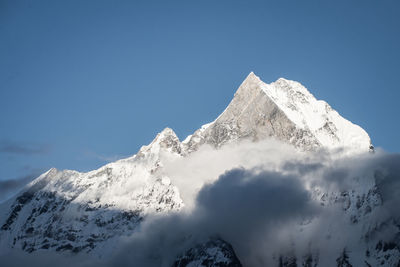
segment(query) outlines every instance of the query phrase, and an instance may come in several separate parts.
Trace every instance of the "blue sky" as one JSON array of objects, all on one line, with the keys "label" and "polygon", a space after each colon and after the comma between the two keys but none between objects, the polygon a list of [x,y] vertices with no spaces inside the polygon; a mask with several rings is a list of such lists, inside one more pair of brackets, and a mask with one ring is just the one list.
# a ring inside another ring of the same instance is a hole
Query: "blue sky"
[{"label": "blue sky", "polygon": [[172,127],[182,140],[201,125],[213,120],[228,104],[237,88],[251,70],[268,83],[282,77],[302,82],[318,99],[324,99],[349,120],[362,126],[370,135],[374,144],[392,152],[400,152],[398,117],[399,113],[400,41],[400,1],[131,1],[10,1],[0,0],[0,180],[23,179],[52,167],[87,171],[98,167],[114,159],[135,154],[141,145],[148,144],[163,127]]}]

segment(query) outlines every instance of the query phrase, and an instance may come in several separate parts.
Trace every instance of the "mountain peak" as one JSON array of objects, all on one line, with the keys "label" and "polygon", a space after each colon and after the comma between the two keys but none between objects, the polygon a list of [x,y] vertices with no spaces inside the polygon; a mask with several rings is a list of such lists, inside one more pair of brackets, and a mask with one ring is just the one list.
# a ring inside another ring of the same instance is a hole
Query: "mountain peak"
[{"label": "mountain peak", "polygon": [[291,80],[281,77],[279,78],[274,82],[272,83],[279,84],[283,84],[298,83],[295,81]]},{"label": "mountain peak", "polygon": [[243,82],[248,81],[261,81],[261,80],[252,70],[247,76]]},{"label": "mountain peak", "polygon": [[166,127],[159,133],[157,135],[154,139],[149,145],[145,146],[142,147],[139,152],[141,154],[145,154],[149,153],[156,154],[161,150],[159,149],[165,149],[175,153],[181,154],[181,145],[179,139],[174,131],[170,128]]},{"label": "mountain peak", "polygon": [[244,138],[249,138],[253,140],[259,140],[271,137],[309,150],[318,147],[333,149],[338,148],[348,148],[360,152],[369,150],[371,143],[368,134],[360,127],[343,118],[324,101],[316,99],[303,85],[298,82],[281,78],[269,84],[263,82],[255,73],[251,71],[239,87],[229,105],[216,120],[194,133],[184,145],[190,147],[189,152],[202,143],[208,143],[218,147],[225,143]]},{"label": "mountain peak", "polygon": [[165,138],[166,136],[170,136],[177,137],[176,133],[173,131],[174,130],[168,127],[164,128],[157,136],[160,138]]},{"label": "mountain peak", "polygon": [[251,71],[246,78],[246,79],[251,78],[249,79],[254,78],[258,78],[259,80],[259,77],[252,71]]}]

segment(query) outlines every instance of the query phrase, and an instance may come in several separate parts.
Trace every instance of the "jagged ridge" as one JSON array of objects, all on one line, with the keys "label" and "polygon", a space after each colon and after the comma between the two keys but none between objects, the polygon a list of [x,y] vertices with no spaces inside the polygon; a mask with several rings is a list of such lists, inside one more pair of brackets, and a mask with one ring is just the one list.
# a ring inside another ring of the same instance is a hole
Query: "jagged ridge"
[{"label": "jagged ridge", "polygon": [[183,141],[188,152],[194,151],[201,145],[205,143],[218,147],[226,143],[241,139],[248,138],[255,141],[273,137],[277,139],[307,150],[311,150],[321,147],[330,149],[343,148],[350,152],[368,151],[371,147],[371,142],[369,136],[363,129],[343,118],[324,101],[318,100],[303,86],[299,83],[281,78],[270,84],[263,83],[252,71],[240,86],[231,102],[222,114],[213,122],[205,125]]}]

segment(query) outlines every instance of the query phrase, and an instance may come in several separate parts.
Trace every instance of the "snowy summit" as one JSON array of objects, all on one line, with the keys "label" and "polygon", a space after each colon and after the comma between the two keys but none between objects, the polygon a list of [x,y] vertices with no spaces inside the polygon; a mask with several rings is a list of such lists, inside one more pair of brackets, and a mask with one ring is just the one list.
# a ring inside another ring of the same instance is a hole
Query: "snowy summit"
[{"label": "snowy summit", "polygon": [[328,149],[334,149],[343,148],[350,153],[364,152],[372,148],[370,139],[367,133],[360,127],[343,118],[324,101],[318,100],[303,86],[299,83],[281,78],[270,84],[263,83],[252,71],[240,86],[231,102],[222,114],[213,122],[205,125],[184,141],[190,150],[205,142],[217,146],[237,139],[250,138],[256,141],[271,137],[284,141],[305,149],[314,149],[320,147]]}]

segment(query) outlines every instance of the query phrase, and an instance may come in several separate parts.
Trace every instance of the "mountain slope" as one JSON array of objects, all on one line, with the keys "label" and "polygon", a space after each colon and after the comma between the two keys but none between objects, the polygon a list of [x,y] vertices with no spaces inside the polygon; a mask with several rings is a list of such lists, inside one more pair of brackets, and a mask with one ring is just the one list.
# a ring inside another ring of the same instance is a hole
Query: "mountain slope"
[{"label": "mountain slope", "polygon": [[104,253],[99,245],[105,241],[112,243],[112,239],[131,234],[147,214],[163,212],[178,211],[183,205],[178,189],[171,183],[168,177],[163,176],[157,171],[162,164],[160,156],[163,152],[172,157],[179,157],[179,141],[173,131],[167,128],[157,136],[149,146],[142,147],[138,154],[132,157],[108,164],[97,170],[86,173],[82,173],[67,170],[59,171],[53,168],[30,183],[23,192],[12,200],[10,206],[3,205],[3,209],[8,210],[7,215],[0,220],[0,241],[3,248],[20,248],[26,251],[31,252],[41,249],[67,250],[75,252],[98,250],[98,254]]}]

